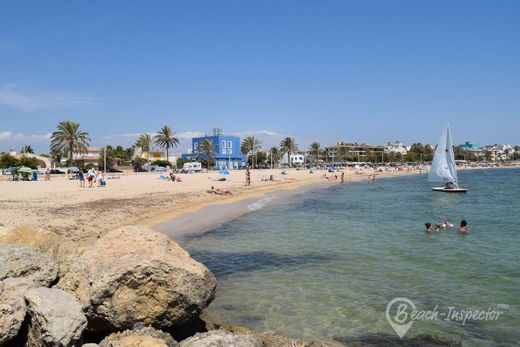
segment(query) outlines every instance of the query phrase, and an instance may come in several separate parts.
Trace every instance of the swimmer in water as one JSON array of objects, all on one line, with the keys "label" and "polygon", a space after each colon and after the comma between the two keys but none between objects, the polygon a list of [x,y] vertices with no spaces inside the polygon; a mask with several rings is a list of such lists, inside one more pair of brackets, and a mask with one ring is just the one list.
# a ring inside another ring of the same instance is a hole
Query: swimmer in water
[{"label": "swimmer in water", "polygon": [[432,224],[430,223],[425,223],[426,230],[424,230],[428,233],[431,233],[432,231]]},{"label": "swimmer in water", "polygon": [[454,225],[447,219],[445,219],[443,224],[440,226],[443,228],[449,229],[454,227]]},{"label": "swimmer in water", "polygon": [[469,228],[467,226],[467,222],[466,220],[462,220],[460,225],[459,232],[463,233],[467,233],[469,232]]},{"label": "swimmer in water", "polygon": [[440,224],[435,224],[435,230],[436,232],[440,232],[441,226]]}]

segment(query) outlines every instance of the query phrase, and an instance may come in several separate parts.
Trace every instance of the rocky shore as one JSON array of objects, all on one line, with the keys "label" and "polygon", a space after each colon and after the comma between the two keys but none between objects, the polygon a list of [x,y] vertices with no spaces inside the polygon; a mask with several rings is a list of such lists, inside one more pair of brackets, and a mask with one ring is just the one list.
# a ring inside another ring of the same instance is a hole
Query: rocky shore
[{"label": "rocky shore", "polygon": [[206,346],[333,346],[340,344],[332,341],[307,342],[297,339],[291,339],[268,333],[259,333],[242,327],[220,327],[200,317],[214,298],[217,285],[214,275],[202,264],[192,259],[189,254],[167,236],[143,227],[128,226],[112,230],[89,246],[81,246],[64,239],[54,232],[38,228],[20,227],[12,229],[0,228],[0,346],[173,346],[199,347]]}]

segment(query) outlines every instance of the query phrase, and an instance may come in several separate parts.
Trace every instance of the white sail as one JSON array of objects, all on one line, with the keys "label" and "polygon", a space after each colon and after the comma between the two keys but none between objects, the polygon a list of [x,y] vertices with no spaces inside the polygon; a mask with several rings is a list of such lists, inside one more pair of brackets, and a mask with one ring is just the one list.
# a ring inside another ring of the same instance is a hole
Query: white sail
[{"label": "white sail", "polygon": [[428,182],[445,183],[451,182],[458,188],[458,182],[456,168],[450,129],[448,125],[441,135],[440,139],[435,152],[430,171],[428,175]]}]

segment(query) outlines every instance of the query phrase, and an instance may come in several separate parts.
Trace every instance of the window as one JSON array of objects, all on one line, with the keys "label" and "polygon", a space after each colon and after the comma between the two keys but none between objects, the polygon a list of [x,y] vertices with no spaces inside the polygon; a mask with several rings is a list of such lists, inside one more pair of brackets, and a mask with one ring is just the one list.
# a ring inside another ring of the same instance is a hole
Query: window
[{"label": "window", "polygon": [[199,144],[198,142],[194,142],[193,145],[193,152],[196,153],[197,153],[198,149],[198,144]]},{"label": "window", "polygon": [[231,150],[232,146],[232,141],[228,141],[228,148],[230,148]]},{"label": "window", "polygon": [[226,140],[222,141],[222,148],[226,148],[226,141],[224,141]]},{"label": "window", "polygon": [[226,149],[224,146],[221,151],[223,153],[221,154],[226,154]]}]

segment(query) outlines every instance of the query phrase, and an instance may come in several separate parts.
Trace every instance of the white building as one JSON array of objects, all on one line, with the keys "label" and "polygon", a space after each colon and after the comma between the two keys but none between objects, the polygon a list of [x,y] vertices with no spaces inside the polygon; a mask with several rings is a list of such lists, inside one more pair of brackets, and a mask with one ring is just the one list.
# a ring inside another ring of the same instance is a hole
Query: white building
[{"label": "white building", "polygon": [[408,150],[405,145],[404,145],[398,141],[397,141],[393,143],[387,142],[384,149],[384,153],[399,153],[404,156],[405,155],[407,154]]},{"label": "white building", "polygon": [[[301,154],[291,154],[290,159],[291,165],[296,165],[296,166],[305,164],[305,155]],[[283,165],[287,165],[288,163],[288,154],[285,154],[282,158],[280,162]]]},{"label": "white building", "polygon": [[494,161],[508,160],[512,158],[515,151],[514,147],[510,145],[497,144],[493,145],[488,145],[481,148],[479,152],[479,156],[484,157],[488,151],[491,157],[491,160]]}]

